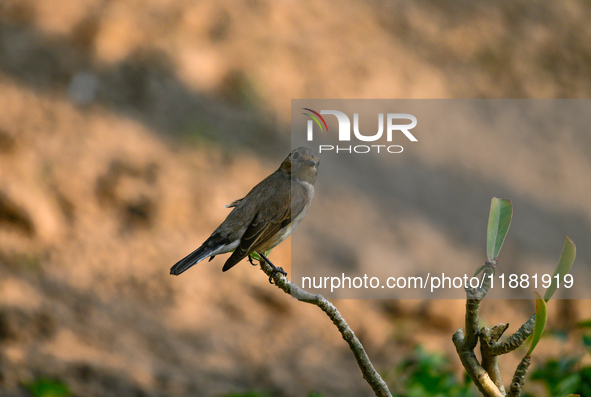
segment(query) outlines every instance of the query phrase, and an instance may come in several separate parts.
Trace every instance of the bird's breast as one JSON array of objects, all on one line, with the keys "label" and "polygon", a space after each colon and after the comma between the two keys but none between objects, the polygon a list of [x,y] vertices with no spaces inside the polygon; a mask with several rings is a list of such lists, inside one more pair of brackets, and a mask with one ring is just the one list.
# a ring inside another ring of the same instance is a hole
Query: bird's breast
[{"label": "bird's breast", "polygon": [[304,188],[306,197],[306,205],[302,209],[298,215],[294,216],[292,214],[291,223],[280,229],[276,239],[278,244],[287,238],[298,226],[302,221],[306,215],[314,197],[314,186],[307,182],[299,182],[302,187]]},{"label": "bird's breast", "polygon": [[274,237],[270,239],[269,243],[269,247],[264,250],[268,250],[274,247],[283,241],[290,236],[292,232],[296,229],[301,222],[305,216],[309,208],[314,195],[314,186],[307,182],[299,182],[304,189],[305,190],[306,202],[305,206],[302,209],[296,216],[292,216],[291,222],[287,225],[279,230]]}]

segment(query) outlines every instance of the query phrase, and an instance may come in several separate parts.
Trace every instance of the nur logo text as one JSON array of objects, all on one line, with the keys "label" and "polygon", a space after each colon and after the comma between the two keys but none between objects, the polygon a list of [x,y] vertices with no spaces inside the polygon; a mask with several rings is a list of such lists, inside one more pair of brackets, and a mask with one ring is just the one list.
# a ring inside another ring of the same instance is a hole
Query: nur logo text
[{"label": "nur logo text", "polygon": [[[338,124],[338,138],[339,142],[351,142],[351,123],[349,118],[345,113],[335,110],[321,110],[319,113],[309,108],[302,108],[310,113],[302,113],[310,118],[307,123],[307,141],[314,141],[314,124],[318,125],[321,132],[328,131],[328,127],[323,115],[333,115],[337,118]],[[386,138],[387,142],[392,142],[396,132],[400,132],[412,142],[417,142],[416,137],[409,131],[418,125],[416,117],[410,114],[402,113],[387,113],[385,118],[386,120]],[[404,149],[399,145],[358,145],[354,146],[326,145],[319,145],[319,153],[328,151],[356,153],[368,153],[374,150],[380,153],[381,148],[390,153],[401,153]],[[372,135],[363,135],[359,129],[359,113],[353,113],[353,134],[356,139],[363,142],[374,142],[382,138],[384,131],[384,113],[378,113],[378,131]],[[400,123],[406,119],[407,123]]]}]

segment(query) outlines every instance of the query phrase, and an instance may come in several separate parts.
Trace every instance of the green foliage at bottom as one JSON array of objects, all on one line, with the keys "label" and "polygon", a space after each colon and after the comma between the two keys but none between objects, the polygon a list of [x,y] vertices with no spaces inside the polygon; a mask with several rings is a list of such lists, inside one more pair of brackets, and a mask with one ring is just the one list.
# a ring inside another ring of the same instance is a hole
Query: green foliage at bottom
[{"label": "green foliage at bottom", "polygon": [[266,397],[269,395],[267,394],[260,394],[256,392],[252,391],[248,391],[250,392],[242,393],[233,393],[225,394],[221,397]]},{"label": "green foliage at bottom", "polygon": [[67,397],[71,395],[71,394],[66,384],[65,384],[59,380],[55,380],[46,378],[39,378],[29,383],[24,385],[26,387],[33,397]]},{"label": "green foliage at bottom", "polygon": [[591,396],[591,367],[581,367],[579,357],[566,357],[564,358],[550,360],[539,367],[532,373],[531,380],[543,383],[546,387],[549,395],[553,397],[564,397],[570,394],[578,394],[581,396]]},{"label": "green foliage at bottom", "polygon": [[475,396],[471,382],[467,374],[462,381],[459,381],[452,371],[452,367],[449,361],[444,355],[430,352],[418,347],[409,358],[394,369],[392,376],[393,382],[396,387],[392,391],[394,397],[471,397]]},{"label": "green foliage at bottom", "polygon": [[[226,394],[220,397],[269,397],[273,395],[271,393],[250,391],[251,392],[237,393],[232,393]],[[308,394],[308,397],[323,397],[322,394],[312,392]]]}]

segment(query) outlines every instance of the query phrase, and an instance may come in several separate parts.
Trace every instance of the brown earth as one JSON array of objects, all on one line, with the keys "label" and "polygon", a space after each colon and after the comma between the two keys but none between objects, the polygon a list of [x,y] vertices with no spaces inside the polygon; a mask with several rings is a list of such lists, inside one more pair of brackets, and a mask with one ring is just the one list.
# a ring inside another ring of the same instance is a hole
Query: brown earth
[{"label": "brown earth", "polygon": [[[76,396],[219,396],[229,392],[266,391],[278,396],[301,396],[315,390],[327,396],[371,396],[349,350],[332,324],[317,308],[294,301],[268,283],[263,273],[245,263],[222,275],[220,257],[177,278],[167,275],[170,265],[201,243],[228,212],[223,206],[240,197],[280,163],[289,145],[290,98],[587,98],[591,92],[591,8],[585,1],[539,2],[464,2],[442,5],[432,2],[405,3],[385,1],[198,1],[128,0],[114,1],[4,0],[0,1],[0,395],[29,396],[22,385],[40,377],[61,378]],[[591,215],[589,188],[591,140],[586,130],[579,135],[540,136],[518,142],[493,174],[485,165],[498,154],[504,138],[487,136],[457,137],[447,151],[427,153],[412,159],[427,176],[436,170],[463,189],[493,183],[514,194],[524,205],[524,226],[505,249],[527,266],[556,260],[565,232],[580,243],[578,265],[588,265]],[[447,354],[456,362],[450,335],[463,324],[463,301],[379,301],[343,300],[335,302],[383,373],[389,371],[416,343]],[[438,194],[449,194],[450,186],[441,186],[427,178],[407,182],[409,187],[426,183],[433,198],[418,202],[408,195],[399,200],[409,210],[399,234],[421,236],[400,248],[401,258],[431,260],[446,256],[481,263],[481,242],[472,235],[469,220],[431,219],[429,208]],[[490,303],[481,315],[486,325],[509,321],[515,329],[534,310],[531,301]],[[566,329],[591,314],[587,301],[562,301],[551,306],[550,326]],[[565,343],[548,339],[534,363],[578,349],[573,338]],[[278,263],[289,263],[289,240],[272,252]],[[510,153],[529,158],[533,168],[521,169]],[[514,367],[519,354],[506,359],[505,375]],[[315,206],[330,210],[326,200],[317,196]]]}]

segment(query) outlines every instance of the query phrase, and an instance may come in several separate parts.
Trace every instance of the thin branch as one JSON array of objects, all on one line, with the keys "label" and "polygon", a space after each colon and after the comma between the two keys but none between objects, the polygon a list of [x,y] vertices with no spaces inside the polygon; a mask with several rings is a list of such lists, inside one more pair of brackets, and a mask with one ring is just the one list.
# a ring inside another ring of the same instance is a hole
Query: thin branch
[{"label": "thin branch", "polygon": [[[533,331],[535,323],[535,314],[533,314],[519,329],[504,342],[497,342],[502,334],[507,328],[508,324],[500,324],[496,327],[502,327],[495,332],[495,327],[490,331],[483,327],[480,336],[482,359],[482,365],[489,374],[501,392],[506,393],[498,370],[497,359],[498,355],[506,354],[521,346]],[[530,363],[529,358],[524,358],[518,366],[513,377],[509,395],[516,397],[520,396],[525,381],[525,377]]]},{"label": "thin branch", "polygon": [[495,384],[487,372],[480,364],[474,353],[473,348],[471,349],[467,346],[463,331],[459,329],[457,330],[452,339],[462,363],[473,382],[484,396],[489,397],[504,397],[504,395]]},{"label": "thin branch", "polygon": [[491,329],[484,327],[483,326],[480,332],[480,342],[482,361],[482,365],[502,394],[505,394],[505,390],[499,368],[497,355],[491,352],[493,346],[497,344],[499,339],[508,328],[508,324],[499,324]]},{"label": "thin branch", "polygon": [[376,396],[381,397],[392,397],[387,385],[373,366],[368,356],[361,343],[337,309],[334,305],[321,295],[315,295],[305,291],[295,284],[291,282],[282,274],[278,272],[273,274],[273,269],[265,260],[260,261],[261,270],[270,277],[272,274],[275,285],[286,293],[300,301],[316,305],[325,312],[336,326],[344,339],[348,344],[354,355],[360,368],[364,378],[372,388]]},{"label": "thin branch", "polygon": [[[499,324],[491,329],[484,327],[478,330],[479,318],[479,307],[482,300],[490,288],[490,275],[494,274],[496,263],[493,259],[484,266],[483,281],[481,288],[467,288],[466,315],[465,321],[466,337],[460,328],[452,338],[459,356],[465,369],[482,394],[487,397],[491,396],[501,397],[506,395],[498,365],[498,356],[512,351],[520,347],[533,331],[535,323],[535,313],[530,317],[519,329],[504,342],[498,341],[508,327],[508,324]],[[514,373],[508,397],[519,397],[525,382],[525,377],[531,361],[529,357],[524,357]],[[478,361],[473,351],[477,343],[480,339],[482,363]]]},{"label": "thin branch", "polygon": [[507,397],[517,397],[521,396],[522,389],[524,385],[525,381],[525,377],[528,369],[531,363],[531,357],[525,356],[522,360],[518,366],[516,370],[511,384],[510,391]]},{"label": "thin branch", "polygon": [[[526,355],[517,367],[513,377],[508,397],[517,397],[521,396],[522,390],[525,382],[525,378],[531,362],[531,356]],[[533,333],[536,317],[535,313],[507,340],[507,345],[512,348],[517,344],[521,345],[529,335]]]},{"label": "thin branch", "polygon": [[[504,391],[497,385],[501,381],[497,363],[495,359],[488,357],[486,363],[486,370],[480,363],[476,357],[474,350],[477,344],[479,337],[479,307],[482,300],[488,292],[495,269],[496,261],[491,261],[486,263],[482,277],[482,287],[476,288],[467,288],[466,293],[467,297],[466,306],[465,324],[466,334],[460,329],[454,334],[452,339],[463,366],[474,383],[482,394],[487,397],[504,397]],[[495,335],[500,332],[500,329],[495,329]]]},{"label": "thin branch", "polygon": [[490,353],[496,355],[500,355],[508,353],[516,349],[521,346],[524,342],[533,332],[534,327],[535,323],[535,312],[514,334],[509,337],[506,341],[494,344],[490,348]]},{"label": "thin branch", "polygon": [[465,338],[461,328],[457,330],[452,339],[464,368],[480,392],[487,397],[504,397],[504,396],[485,370],[479,363],[473,350],[465,347],[466,338]]}]

